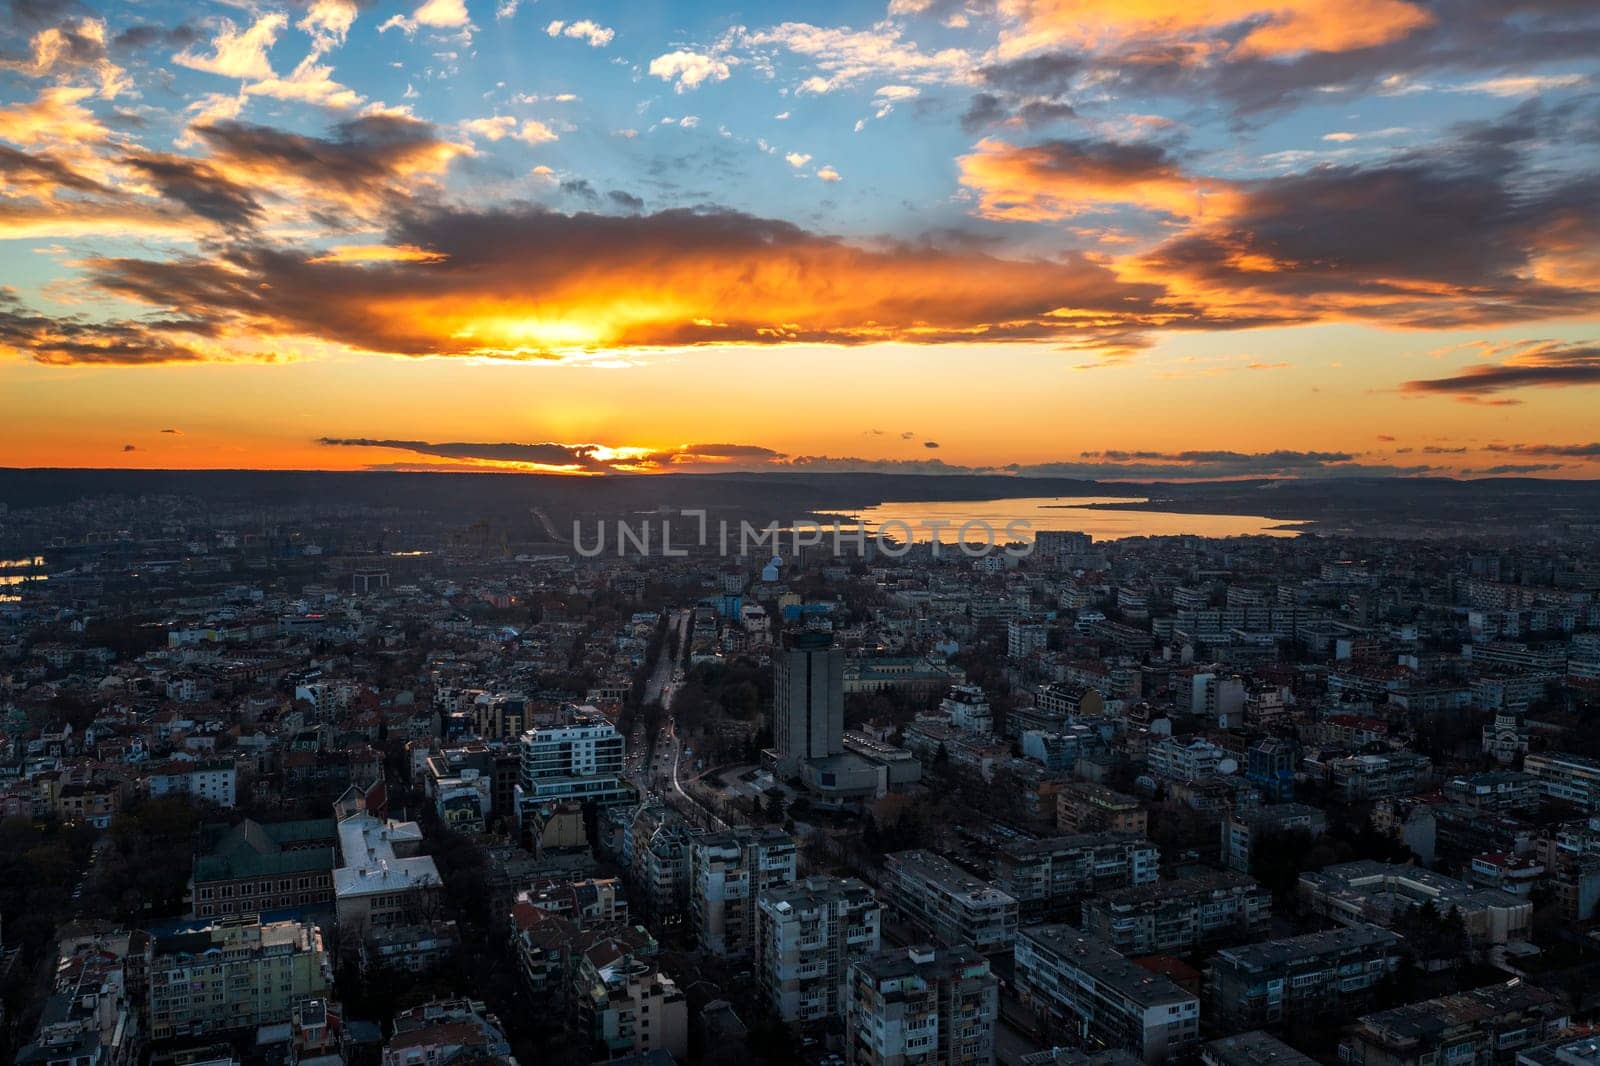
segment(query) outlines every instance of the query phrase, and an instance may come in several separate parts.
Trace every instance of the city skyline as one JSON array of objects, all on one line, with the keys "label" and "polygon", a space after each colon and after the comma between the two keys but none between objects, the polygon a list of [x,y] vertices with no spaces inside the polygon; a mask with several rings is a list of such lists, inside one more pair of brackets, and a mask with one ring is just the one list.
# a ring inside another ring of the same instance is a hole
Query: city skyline
[{"label": "city skyline", "polygon": [[724,7],[523,0],[136,5],[12,0],[0,25],[0,228],[7,270],[0,292],[0,465],[23,467],[522,470],[584,474],[735,470],[1044,474],[1121,480],[1388,475],[1597,477],[1600,471],[1593,411],[1600,378],[1599,12],[1560,0],[1491,4],[1449,0],[1235,0],[1222,4],[937,0]]}]

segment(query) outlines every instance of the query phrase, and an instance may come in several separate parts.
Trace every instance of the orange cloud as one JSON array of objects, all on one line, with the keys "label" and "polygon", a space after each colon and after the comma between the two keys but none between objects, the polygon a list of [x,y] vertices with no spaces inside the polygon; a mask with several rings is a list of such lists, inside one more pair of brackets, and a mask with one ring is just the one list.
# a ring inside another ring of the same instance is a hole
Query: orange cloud
[{"label": "orange cloud", "polygon": [[268,247],[239,247],[215,261],[196,257],[171,261],[103,259],[87,263],[92,283],[112,295],[209,323],[218,336],[262,338],[261,345],[297,338],[377,353],[529,359],[566,357],[583,351],[716,344],[1048,341],[1062,346],[1121,353],[1142,346],[1141,329],[1184,319],[1184,307],[1164,302],[1160,286],[1126,284],[1104,266],[1076,256],[1054,261],[1000,258],[975,252],[899,246],[869,248],[806,232],[790,224],[726,212],[671,211],[642,216],[566,215],[527,207],[488,211],[444,210],[408,215],[395,226],[389,250],[315,256]]},{"label": "orange cloud", "polygon": [[0,138],[27,147],[45,144],[65,145],[102,142],[108,132],[84,105],[83,101],[95,95],[95,90],[86,87],[50,86],[42,90],[34,100],[0,109]]},{"label": "orange cloud", "polygon": [[958,158],[961,184],[979,193],[979,212],[986,217],[1015,221],[1050,221],[1126,205],[1186,218],[1232,211],[1235,199],[1232,183],[1186,174],[1165,149],[1150,143],[1100,141],[1085,139],[1047,141],[1031,145],[1015,145],[999,139],[984,138],[970,154]]},{"label": "orange cloud", "polygon": [[308,260],[312,264],[330,263],[436,262],[443,258],[442,254],[411,246],[365,245],[337,245],[325,253]]},{"label": "orange cloud", "polygon": [[1093,51],[1122,50],[1139,43],[1184,42],[1191,46],[1190,61],[1198,62],[1215,57],[1282,57],[1308,53],[1339,53],[1390,43],[1432,23],[1433,18],[1425,8],[1405,0],[1211,0],[1202,4],[1180,0],[1002,0],[1000,7],[1016,26],[1002,40],[1002,55],[1016,55],[1045,48],[1069,48]]}]

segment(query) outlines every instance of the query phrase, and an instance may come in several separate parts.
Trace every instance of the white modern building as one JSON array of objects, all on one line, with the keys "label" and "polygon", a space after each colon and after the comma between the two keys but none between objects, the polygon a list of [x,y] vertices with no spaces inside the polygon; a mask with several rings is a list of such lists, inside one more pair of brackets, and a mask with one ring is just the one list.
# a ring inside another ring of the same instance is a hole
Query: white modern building
[{"label": "white modern building", "polygon": [[948,717],[952,726],[965,732],[990,733],[993,729],[992,713],[987,697],[980,686],[963,684],[954,686],[940,704],[940,712]]},{"label": "white modern building", "polygon": [[514,795],[520,821],[526,810],[564,802],[594,802],[607,805],[633,800],[633,790],[624,780],[624,739],[612,723],[594,706],[564,705],[558,723],[533,728],[521,734],[521,776]]}]

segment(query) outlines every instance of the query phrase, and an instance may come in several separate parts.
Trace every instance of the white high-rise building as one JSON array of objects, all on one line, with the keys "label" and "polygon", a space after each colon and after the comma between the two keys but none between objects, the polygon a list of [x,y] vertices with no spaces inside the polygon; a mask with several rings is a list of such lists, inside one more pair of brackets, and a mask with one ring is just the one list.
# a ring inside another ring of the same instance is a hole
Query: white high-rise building
[{"label": "white high-rise building", "polygon": [[723,957],[751,952],[754,947],[757,897],[769,889],[792,883],[796,876],[796,844],[789,835],[776,828],[739,827],[728,831],[702,836],[693,842],[690,859],[690,896],[691,916],[699,948]]},{"label": "white high-rise building", "polygon": [[922,945],[879,953],[854,962],[850,969],[846,1056],[852,1066],[912,1066],[934,1062],[946,1066],[992,1066],[995,1060],[994,1030],[999,1011],[998,982],[986,958],[968,944],[945,949]]},{"label": "white high-rise building", "polygon": [[1045,650],[1048,643],[1048,625],[1034,619],[1014,618],[1007,622],[1007,657],[1014,661],[1025,659],[1035,652]]},{"label": "white high-rise building", "polygon": [[856,879],[819,876],[764,892],[759,899],[756,936],[756,975],[774,1009],[785,1022],[816,1022],[842,1016],[848,1000],[847,979],[851,962],[881,950],[881,905],[867,885]]}]

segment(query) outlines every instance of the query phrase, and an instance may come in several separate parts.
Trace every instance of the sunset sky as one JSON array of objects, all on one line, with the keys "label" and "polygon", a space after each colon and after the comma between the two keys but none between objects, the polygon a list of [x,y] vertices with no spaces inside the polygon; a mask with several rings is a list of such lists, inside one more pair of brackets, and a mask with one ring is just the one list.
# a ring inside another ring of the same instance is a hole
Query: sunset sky
[{"label": "sunset sky", "polygon": [[585,0],[238,0],[216,3],[9,1],[0,29],[0,466],[527,469],[582,472],[746,469],[968,471],[1139,478],[1414,474],[1600,477],[1600,7],[1591,0],[895,0],[742,6]]}]

